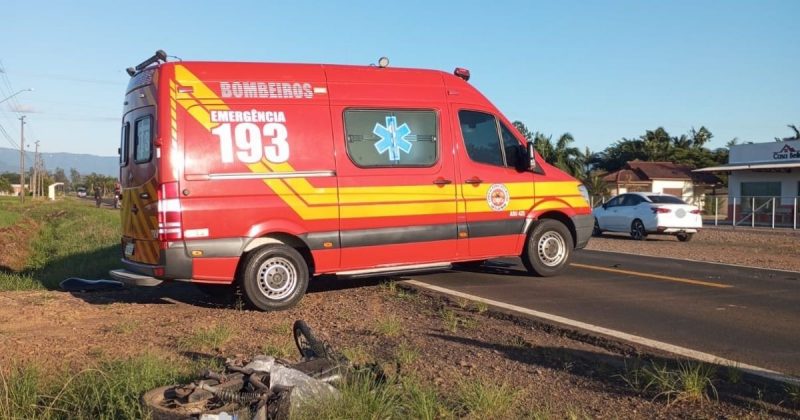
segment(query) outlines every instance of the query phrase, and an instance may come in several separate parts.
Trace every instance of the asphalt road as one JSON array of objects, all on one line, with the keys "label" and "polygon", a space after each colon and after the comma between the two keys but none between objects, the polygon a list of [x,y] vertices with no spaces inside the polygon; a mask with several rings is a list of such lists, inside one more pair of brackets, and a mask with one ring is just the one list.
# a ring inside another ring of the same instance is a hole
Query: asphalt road
[{"label": "asphalt road", "polygon": [[795,376],[800,376],[800,273],[757,269],[614,253],[582,250],[575,253],[571,267],[561,276],[549,278],[529,277],[517,260],[494,260],[473,271],[455,270],[440,273],[412,276],[415,280],[441,287],[663,342]]}]

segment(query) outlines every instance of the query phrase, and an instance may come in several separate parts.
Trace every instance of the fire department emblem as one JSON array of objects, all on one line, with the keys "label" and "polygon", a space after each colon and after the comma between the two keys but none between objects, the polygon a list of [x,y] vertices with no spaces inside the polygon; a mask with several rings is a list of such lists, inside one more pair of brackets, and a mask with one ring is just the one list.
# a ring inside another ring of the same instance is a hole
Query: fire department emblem
[{"label": "fire department emblem", "polygon": [[492,210],[497,211],[501,211],[505,209],[509,203],[510,197],[508,190],[503,184],[494,184],[489,187],[487,192],[486,199],[489,206]]}]

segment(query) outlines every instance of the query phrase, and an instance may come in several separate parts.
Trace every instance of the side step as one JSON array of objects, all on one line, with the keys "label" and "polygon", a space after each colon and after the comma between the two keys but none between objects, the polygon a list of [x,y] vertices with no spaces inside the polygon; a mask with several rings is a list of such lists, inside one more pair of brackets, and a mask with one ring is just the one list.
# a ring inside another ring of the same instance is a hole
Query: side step
[{"label": "side step", "polygon": [[452,268],[452,264],[448,263],[429,263],[427,264],[420,264],[397,266],[391,266],[368,269],[339,272],[335,273],[338,276],[352,278],[368,277],[378,275],[395,275],[436,271]]},{"label": "side step", "polygon": [[114,279],[131,286],[159,286],[163,281],[152,277],[138,274],[123,269],[109,270],[109,275]]}]

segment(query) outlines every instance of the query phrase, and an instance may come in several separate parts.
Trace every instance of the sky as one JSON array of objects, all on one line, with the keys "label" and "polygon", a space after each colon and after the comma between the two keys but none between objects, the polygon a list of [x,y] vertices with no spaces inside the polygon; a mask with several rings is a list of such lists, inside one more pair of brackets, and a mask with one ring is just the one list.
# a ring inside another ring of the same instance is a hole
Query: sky
[{"label": "sky", "polygon": [[370,64],[387,55],[393,66],[448,70],[463,66],[471,71],[471,81],[511,120],[521,120],[532,130],[556,137],[569,131],[578,147],[600,151],[622,138],[633,138],[661,126],[675,136],[705,125],[714,135],[709,147],[722,147],[734,137],[741,142],[763,142],[794,134],[786,125],[800,123],[800,32],[797,26],[800,1],[675,0],[667,1],[407,1],[394,3],[377,1],[144,1],[132,2],[0,0],[0,100],[19,90],[32,87],[0,105],[0,147],[11,147],[19,143],[19,116],[26,115],[25,144],[40,140],[40,151],[116,155],[123,98],[128,79],[124,69],[145,60],[158,49],[187,60]]}]

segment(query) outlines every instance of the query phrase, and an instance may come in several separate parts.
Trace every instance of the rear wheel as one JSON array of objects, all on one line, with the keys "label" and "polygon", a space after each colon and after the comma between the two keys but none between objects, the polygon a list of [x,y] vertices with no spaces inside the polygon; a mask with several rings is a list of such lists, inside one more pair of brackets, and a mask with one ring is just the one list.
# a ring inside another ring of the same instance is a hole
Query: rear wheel
[{"label": "rear wheel", "polygon": [[523,263],[529,272],[535,275],[543,277],[555,276],[561,273],[567,265],[571,255],[572,243],[572,237],[567,227],[559,221],[551,219],[542,219],[533,229],[529,235],[521,258]]},{"label": "rear wheel", "polygon": [[679,233],[676,235],[678,240],[682,242],[687,242],[691,240],[694,234],[692,233]]},{"label": "rear wheel", "polygon": [[599,224],[596,218],[595,217],[593,230],[592,232],[592,236],[597,237],[602,236],[602,232],[603,233],[599,226]]},{"label": "rear wheel", "polygon": [[647,232],[643,223],[640,219],[635,219],[631,225],[631,229],[630,233],[631,237],[635,240],[645,240],[647,236]]},{"label": "rear wheel", "polygon": [[308,265],[300,253],[293,248],[283,244],[270,244],[257,249],[248,256],[242,275],[241,284],[244,296],[247,302],[254,307],[262,311],[287,309],[295,305],[302,297],[307,289],[309,277]]}]

